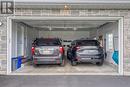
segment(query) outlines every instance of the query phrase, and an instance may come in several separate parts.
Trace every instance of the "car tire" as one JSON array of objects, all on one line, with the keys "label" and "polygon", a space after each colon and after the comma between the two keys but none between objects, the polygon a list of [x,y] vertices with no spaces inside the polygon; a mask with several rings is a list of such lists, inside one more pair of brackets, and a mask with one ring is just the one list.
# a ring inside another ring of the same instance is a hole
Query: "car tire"
[{"label": "car tire", "polygon": [[97,62],[96,65],[101,66],[103,65],[104,61],[103,57],[101,60],[101,62]]},{"label": "car tire", "polygon": [[63,59],[61,64],[59,65],[62,67],[66,66],[65,65],[65,60]]},{"label": "car tire", "polygon": [[69,54],[67,52],[67,59],[70,60]]},{"label": "car tire", "polygon": [[70,60],[70,58],[71,57],[67,56],[67,59]]},{"label": "car tire", "polygon": [[72,61],[71,64],[72,66],[76,66],[77,64],[77,62],[76,61]]}]

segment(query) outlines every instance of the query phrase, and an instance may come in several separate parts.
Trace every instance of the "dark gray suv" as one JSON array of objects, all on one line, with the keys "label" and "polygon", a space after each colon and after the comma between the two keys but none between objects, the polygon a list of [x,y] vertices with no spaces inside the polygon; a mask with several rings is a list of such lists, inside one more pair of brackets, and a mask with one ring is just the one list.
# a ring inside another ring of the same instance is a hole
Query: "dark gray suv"
[{"label": "dark gray suv", "polygon": [[71,43],[71,46],[67,46],[69,47],[67,51],[67,57],[71,62],[72,65],[76,65],[80,62],[90,62],[94,63],[93,62],[100,66],[103,65],[104,59],[104,53],[103,49],[100,45],[100,43],[96,40],[80,39],[82,40],[76,40]]},{"label": "dark gray suv", "polygon": [[64,47],[63,47],[61,42],[60,39],[56,38],[38,38],[33,42],[32,51],[32,57],[33,65],[35,66],[39,64],[61,64],[59,65],[64,66],[65,59],[64,58]]}]

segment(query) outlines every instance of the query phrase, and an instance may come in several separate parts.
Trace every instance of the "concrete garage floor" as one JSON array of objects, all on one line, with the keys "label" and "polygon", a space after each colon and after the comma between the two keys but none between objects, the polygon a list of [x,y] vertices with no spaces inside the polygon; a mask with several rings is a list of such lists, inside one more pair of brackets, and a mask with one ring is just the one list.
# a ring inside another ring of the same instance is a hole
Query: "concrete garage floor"
[{"label": "concrete garage floor", "polygon": [[117,68],[117,67],[111,64],[109,64],[106,62],[104,62],[103,66],[98,66],[94,64],[87,63],[86,65],[86,63],[82,64],[78,64],[77,66],[73,66],[68,62],[67,61],[64,67],[62,67],[58,65],[39,65],[38,67],[34,67],[30,64],[32,63],[26,63],[23,67],[18,70],[12,73],[15,74],[16,74],[16,75],[21,73],[26,74],[32,74],[36,75],[38,74],[47,75],[51,74],[49,75],[60,75],[60,74],[62,75],[67,74],[69,75],[80,74],[78,75],[82,74],[82,75],[86,74],[90,74],[95,73],[95,74],[102,73],[107,74],[105,73],[117,74],[118,69]]}]

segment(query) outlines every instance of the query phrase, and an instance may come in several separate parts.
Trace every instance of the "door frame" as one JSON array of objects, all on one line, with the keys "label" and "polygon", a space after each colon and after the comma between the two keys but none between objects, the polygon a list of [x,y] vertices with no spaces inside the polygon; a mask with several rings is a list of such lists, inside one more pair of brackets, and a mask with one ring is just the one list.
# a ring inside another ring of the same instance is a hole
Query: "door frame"
[{"label": "door frame", "polygon": [[113,20],[118,22],[118,32],[119,40],[118,38],[119,47],[118,45],[119,51],[119,60],[118,71],[118,75],[122,75],[124,74],[123,71],[123,60],[124,56],[123,51],[124,53],[124,46],[123,48],[124,44],[124,40],[123,36],[124,32],[123,25],[123,19],[125,18],[121,17],[112,17],[106,16],[100,17],[102,16],[98,17],[99,16],[91,17],[78,17],[80,16],[76,17],[69,17],[71,16],[67,17],[52,17],[54,16],[50,17],[42,17],[44,16],[39,17],[35,16],[37,17],[31,16],[11,16],[7,17],[7,75],[11,74],[11,58],[12,52],[11,54],[12,45],[11,40],[12,42],[12,20],[76,20],[74,21],[79,20],[91,20],[89,21],[94,20],[100,21],[101,20],[106,20],[110,21]]}]

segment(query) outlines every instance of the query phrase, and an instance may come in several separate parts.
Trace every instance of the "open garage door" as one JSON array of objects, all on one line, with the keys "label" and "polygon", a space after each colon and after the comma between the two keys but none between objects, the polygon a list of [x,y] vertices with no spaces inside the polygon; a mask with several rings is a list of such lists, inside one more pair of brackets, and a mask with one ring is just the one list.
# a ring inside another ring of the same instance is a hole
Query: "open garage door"
[{"label": "open garage door", "polygon": [[[124,20],[120,17],[32,17],[10,17],[8,20],[8,40],[9,42],[7,46],[8,46],[8,73],[19,74],[69,74],[73,74],[71,75],[78,74],[123,74],[123,29],[122,20]],[[32,52],[31,54],[32,43],[39,38],[60,38],[65,51],[65,60],[66,62],[64,67],[60,67],[59,65],[41,64],[37,67],[33,67],[32,62]],[[76,40],[94,40],[100,42],[100,47],[102,47],[104,51],[104,62],[102,66],[98,66],[93,63],[94,62],[80,63],[76,66],[72,66],[70,62],[67,57],[67,50],[70,48],[66,47],[70,45]],[[17,65],[17,60],[15,65],[13,58],[16,58],[20,56],[22,58],[21,65],[18,69],[13,67]],[[112,58],[115,51],[118,52],[118,63]]]}]

